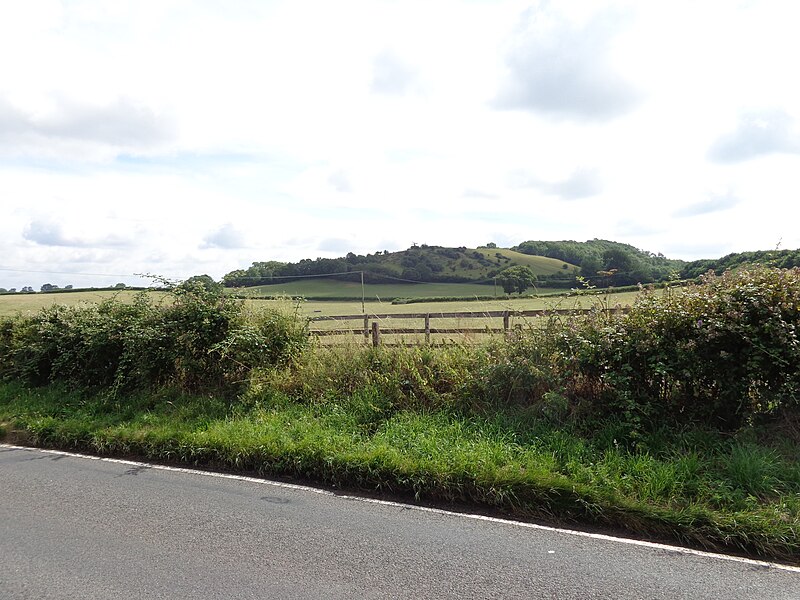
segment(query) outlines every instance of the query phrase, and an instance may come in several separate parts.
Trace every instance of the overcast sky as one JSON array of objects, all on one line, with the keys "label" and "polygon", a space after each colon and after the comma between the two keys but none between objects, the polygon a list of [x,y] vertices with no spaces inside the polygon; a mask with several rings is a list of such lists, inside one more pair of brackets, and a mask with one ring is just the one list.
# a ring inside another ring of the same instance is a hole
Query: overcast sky
[{"label": "overcast sky", "polygon": [[177,280],[205,272],[216,278],[256,261],[325,257],[407,248],[413,243],[472,247],[490,242],[507,247],[527,240],[608,239],[682,259],[713,258],[735,251],[800,247],[800,80],[798,76],[800,5],[790,1],[539,2],[504,0],[347,1],[29,0],[0,3],[0,287],[142,283],[134,274],[151,273]]}]

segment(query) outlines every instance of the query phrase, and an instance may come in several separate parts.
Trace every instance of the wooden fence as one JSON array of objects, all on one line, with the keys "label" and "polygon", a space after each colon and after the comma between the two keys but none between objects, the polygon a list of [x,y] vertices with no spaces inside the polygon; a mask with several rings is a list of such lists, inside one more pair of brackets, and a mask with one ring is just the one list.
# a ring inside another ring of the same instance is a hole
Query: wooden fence
[{"label": "wooden fence", "polygon": [[[512,331],[511,322],[512,317],[539,317],[555,315],[572,315],[589,313],[593,309],[555,309],[541,310],[511,311],[458,312],[370,314],[330,316],[319,316],[310,318],[310,322],[333,321],[341,322],[358,321],[362,324],[357,328],[311,329],[310,333],[319,337],[329,336],[362,335],[366,344],[371,339],[372,345],[378,347],[381,343],[381,335],[391,335],[404,334],[425,336],[425,343],[430,343],[431,334],[508,334]],[[502,327],[431,327],[431,321],[435,319],[477,319],[502,318]],[[380,322],[390,319],[402,319],[423,320],[424,326],[420,328],[406,327],[381,327]],[[602,312],[611,313],[627,312],[629,307],[619,307],[611,309],[602,309]],[[515,328],[520,328],[522,324],[517,324]]]}]

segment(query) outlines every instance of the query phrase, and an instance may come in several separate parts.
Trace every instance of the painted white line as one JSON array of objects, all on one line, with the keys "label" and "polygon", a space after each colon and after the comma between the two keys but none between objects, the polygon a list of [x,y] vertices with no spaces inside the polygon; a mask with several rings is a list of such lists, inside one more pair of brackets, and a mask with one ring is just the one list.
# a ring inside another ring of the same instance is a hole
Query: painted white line
[{"label": "painted white line", "polygon": [[180,473],[240,481],[274,487],[314,493],[328,497],[430,513],[453,517],[482,521],[517,527],[551,532],[668,551],[688,555],[740,563],[749,565],[800,573],[800,567],[746,558],[639,540],[523,522],[477,514],[457,512],[385,500],[336,493],[317,488],[240,475],[169,466],[55,450],[26,447],[0,443],[0,448],[35,451],[43,453],[152,469]]}]

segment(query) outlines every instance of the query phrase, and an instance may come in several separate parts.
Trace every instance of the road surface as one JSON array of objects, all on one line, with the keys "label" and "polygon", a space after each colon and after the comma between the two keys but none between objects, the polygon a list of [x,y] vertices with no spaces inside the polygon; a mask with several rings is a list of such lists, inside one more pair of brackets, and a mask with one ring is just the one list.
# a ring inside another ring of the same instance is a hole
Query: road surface
[{"label": "road surface", "polygon": [[415,598],[680,599],[717,598],[800,599],[800,569],[607,538],[486,518],[375,501],[275,482],[0,445],[0,599],[180,598]]}]

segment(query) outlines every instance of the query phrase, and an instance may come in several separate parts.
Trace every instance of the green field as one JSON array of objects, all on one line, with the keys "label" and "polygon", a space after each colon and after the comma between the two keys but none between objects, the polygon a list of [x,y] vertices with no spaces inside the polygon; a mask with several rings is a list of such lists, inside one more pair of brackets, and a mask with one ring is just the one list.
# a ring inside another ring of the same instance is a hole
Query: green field
[{"label": "green field", "polygon": [[[490,300],[461,300],[396,304],[373,297],[366,300],[363,307],[368,315],[431,314],[431,327],[436,328],[460,329],[501,328],[504,322],[501,317],[461,318],[436,318],[436,314],[457,312],[478,313],[507,310],[516,311],[589,308],[599,305],[604,307],[627,306],[633,303],[639,292],[625,292],[612,294],[565,296],[563,292],[557,295]],[[47,306],[58,304],[98,303],[112,297],[128,302],[139,292],[129,291],[94,291],[90,292],[18,294],[0,296],[0,317],[9,317],[17,314],[30,315]],[[245,301],[251,309],[274,309],[311,318],[328,316],[363,315],[361,300],[300,300],[279,296],[274,299],[255,298]],[[363,328],[363,319],[358,318],[348,321],[311,321],[310,326],[311,331]],[[486,339],[488,335],[472,333],[458,334],[435,334],[430,338],[433,343],[474,342]],[[424,318],[416,319],[381,317],[379,321],[381,329],[402,328],[424,328]],[[358,344],[365,342],[362,335],[352,334],[320,338],[323,345]],[[382,337],[384,343],[412,343],[421,341],[422,336],[417,334],[391,335],[387,334]],[[512,316],[510,326],[527,329],[538,326],[539,320],[530,317]],[[426,287],[430,290],[450,286],[468,287],[469,284],[412,284],[407,286],[398,285],[390,287],[403,288]],[[163,301],[169,301],[168,294],[160,291],[146,292]]]},{"label": "green field", "polygon": [[[504,295],[502,288],[496,288],[492,285],[465,283],[396,283],[394,284],[365,284],[363,290],[364,299],[371,301],[390,301],[396,298],[465,297]],[[256,286],[230,290],[237,294],[253,297],[277,297],[284,296],[323,299],[329,298],[334,299],[347,298],[360,299],[362,295],[362,285],[358,282],[350,282],[324,278],[297,280],[269,285]]]},{"label": "green field", "polygon": [[[129,301],[139,292],[122,290],[124,291],[102,291],[35,293],[29,294],[6,294],[0,295],[0,316],[12,316],[19,313],[30,314],[54,304],[64,304],[69,305],[85,303],[98,303],[106,299],[115,297],[123,301]],[[164,292],[150,292],[156,296],[164,294]]]},{"label": "green field", "polygon": [[[491,300],[457,300],[445,302],[431,302],[404,304],[393,304],[375,297],[367,298],[365,305],[366,312],[372,314],[389,314],[460,312],[481,312],[503,310],[517,311],[559,308],[588,308],[597,303],[607,304],[612,307],[618,304],[623,306],[630,305],[639,292],[624,292],[607,295],[594,295],[572,296],[557,295]],[[53,304],[97,303],[114,296],[123,301],[131,300],[138,292],[128,291],[98,291],[92,292],[16,294],[0,295],[0,316],[12,316],[19,313],[30,314]],[[296,301],[286,297],[276,299],[254,299],[247,302],[254,307],[272,307],[287,311],[297,310],[299,314],[309,316],[354,315],[363,314],[360,300],[325,301],[305,300]],[[463,284],[418,284],[422,286],[454,286]],[[167,296],[164,292],[147,292],[157,298]]]}]

